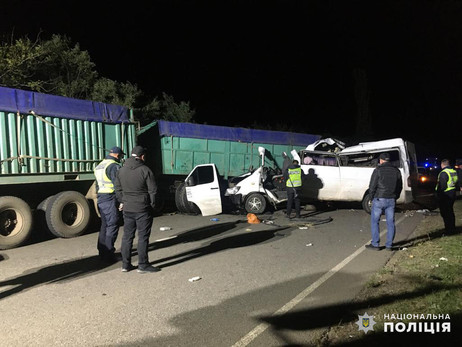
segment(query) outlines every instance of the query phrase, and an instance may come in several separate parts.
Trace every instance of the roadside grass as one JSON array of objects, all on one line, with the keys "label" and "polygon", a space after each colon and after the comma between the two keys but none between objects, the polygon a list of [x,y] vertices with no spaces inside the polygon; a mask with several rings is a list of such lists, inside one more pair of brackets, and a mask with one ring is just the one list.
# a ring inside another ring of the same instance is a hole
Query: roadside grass
[{"label": "roadside grass", "polygon": [[[427,343],[435,339],[449,342],[458,341],[455,345],[462,345],[462,200],[457,200],[454,206],[458,235],[445,235],[443,222],[438,210],[426,216],[413,233],[408,243],[400,245],[400,250],[395,252],[385,267],[372,276],[354,302],[361,303],[362,310],[350,312],[349,318],[341,317],[346,323],[340,322],[337,326],[329,328],[315,344],[319,346],[360,345],[367,343],[377,345],[399,342],[402,346],[406,341],[414,345],[418,341]],[[405,323],[407,328],[409,322],[434,322],[451,322],[451,333],[411,332],[384,332],[384,322]],[[358,326],[359,315],[374,316],[375,325],[367,333]],[[441,317],[449,315],[450,319],[416,319],[417,314],[420,318],[428,315]],[[352,315],[358,318],[352,321]]]}]

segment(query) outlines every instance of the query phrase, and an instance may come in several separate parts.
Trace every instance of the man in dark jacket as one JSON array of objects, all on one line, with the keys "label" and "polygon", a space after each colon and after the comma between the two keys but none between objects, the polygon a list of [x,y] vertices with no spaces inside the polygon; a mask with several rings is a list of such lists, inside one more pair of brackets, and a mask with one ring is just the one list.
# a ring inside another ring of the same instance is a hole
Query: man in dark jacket
[{"label": "man in dark jacket", "polygon": [[450,166],[450,161],[444,158],[441,162],[441,171],[438,176],[437,184],[435,188],[438,203],[441,215],[443,219],[446,233],[450,234],[455,233],[455,216],[453,206],[456,199],[456,192],[459,191],[459,183],[457,171]]},{"label": "man in dark jacket", "polygon": [[153,209],[155,206],[155,197],[157,190],[154,174],[144,163],[145,159],[145,149],[140,146],[135,146],[131,153],[131,157],[126,160],[124,165],[120,170],[115,183],[116,192],[118,200],[122,203],[124,222],[124,231],[121,250],[122,256],[122,272],[127,272],[134,268],[131,262],[131,253],[136,230],[138,230],[138,272],[143,273],[160,271],[161,270],[150,265],[148,258],[148,247],[150,234],[153,221]]},{"label": "man in dark jacket", "polygon": [[369,189],[369,193],[372,201],[371,218],[371,228],[372,240],[370,244],[365,247],[373,250],[380,250],[380,234],[379,225],[381,213],[385,212],[387,227],[387,239],[385,245],[387,250],[391,251],[395,234],[395,204],[401,193],[402,187],[402,178],[401,173],[398,168],[394,167],[390,162],[390,155],[387,153],[381,153],[379,157],[379,165],[373,172],[370,180]]}]

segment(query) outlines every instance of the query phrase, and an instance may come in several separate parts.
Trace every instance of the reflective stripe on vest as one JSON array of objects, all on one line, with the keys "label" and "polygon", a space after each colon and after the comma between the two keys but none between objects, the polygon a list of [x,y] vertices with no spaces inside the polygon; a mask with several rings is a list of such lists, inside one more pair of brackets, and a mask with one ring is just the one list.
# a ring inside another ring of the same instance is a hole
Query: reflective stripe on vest
[{"label": "reflective stripe on vest", "polygon": [[289,187],[300,187],[302,186],[301,173],[301,168],[289,168],[288,171],[288,175],[289,177],[286,183],[286,186]]},{"label": "reflective stripe on vest", "polygon": [[437,190],[438,188],[441,173],[445,171],[448,177],[447,186],[447,188],[443,191],[446,192],[455,189],[458,178],[456,170],[452,169],[448,169],[446,168],[441,171],[438,176],[438,183],[434,190]]},{"label": "reflective stripe on vest", "polygon": [[115,191],[113,182],[110,179],[107,175],[106,172],[107,167],[112,164],[117,164],[116,160],[110,159],[104,159],[101,163],[97,165],[94,171],[95,176],[98,184],[98,189],[97,193],[114,193]]}]

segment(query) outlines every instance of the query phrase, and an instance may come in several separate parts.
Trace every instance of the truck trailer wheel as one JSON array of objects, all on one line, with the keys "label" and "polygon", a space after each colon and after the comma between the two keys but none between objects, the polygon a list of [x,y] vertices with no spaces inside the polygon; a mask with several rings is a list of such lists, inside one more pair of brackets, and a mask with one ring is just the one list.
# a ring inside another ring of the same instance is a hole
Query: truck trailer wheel
[{"label": "truck trailer wheel", "polygon": [[372,205],[372,201],[369,194],[367,193],[366,193],[362,201],[362,208],[369,214],[371,214]]},{"label": "truck trailer wheel", "polygon": [[81,193],[74,191],[65,191],[55,195],[48,203],[45,215],[48,228],[52,234],[59,237],[68,238],[76,237],[82,235],[88,227],[90,220],[90,210],[88,200]]},{"label": "truck trailer wheel", "polygon": [[29,206],[26,202],[19,198],[11,196],[0,197],[0,249],[10,249],[24,244],[32,233],[32,225],[33,219],[31,210]]},{"label": "truck trailer wheel", "polygon": [[260,214],[264,212],[266,208],[266,200],[264,196],[258,193],[251,193],[247,198],[245,202],[245,208],[248,214],[249,213]]},{"label": "truck trailer wheel", "polygon": [[187,196],[186,195],[185,183],[181,183],[177,188],[175,192],[175,203],[177,208],[180,213],[187,213],[186,206],[184,205],[184,201],[183,196]]},{"label": "truck trailer wheel", "polygon": [[187,200],[186,186],[185,183],[181,183],[177,188],[175,194],[175,201],[177,209],[182,213],[189,214],[193,214],[195,215],[200,214],[200,209],[193,203]]}]

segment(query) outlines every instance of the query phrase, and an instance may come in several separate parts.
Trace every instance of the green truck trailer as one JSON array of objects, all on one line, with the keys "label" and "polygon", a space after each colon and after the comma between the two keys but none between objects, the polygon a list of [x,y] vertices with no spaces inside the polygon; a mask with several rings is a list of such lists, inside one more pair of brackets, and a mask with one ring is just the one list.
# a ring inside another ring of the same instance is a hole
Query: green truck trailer
[{"label": "green truck trailer", "polygon": [[136,129],[132,113],[125,107],[8,88],[0,87],[0,249],[12,248],[24,244],[36,228],[34,224],[41,216],[45,220],[46,226],[55,236],[67,238],[78,236],[84,233],[88,228],[94,208],[90,201],[95,199],[93,170],[96,164],[104,158],[112,146],[120,146],[126,153],[136,145]]},{"label": "green truck trailer", "polygon": [[84,233],[90,225],[92,212],[97,212],[93,169],[106,155],[111,147],[120,146],[128,156],[132,148],[137,144],[147,147],[147,164],[155,174],[158,185],[157,205],[159,209],[176,207],[175,196],[176,189],[197,164],[214,163],[223,178],[233,178],[260,166],[259,146],[266,148],[265,166],[277,169],[282,167],[283,160],[282,153],[303,149],[321,137],[317,135],[173,122],[158,120],[138,130],[132,111],[121,106],[0,87],[0,249],[6,249],[23,245],[36,228],[33,224],[40,219],[45,221],[45,225],[55,236],[67,238],[78,236]]},{"label": "green truck trailer", "polygon": [[185,197],[178,189],[192,169],[198,165],[211,163],[215,165],[221,177],[227,179],[241,175],[259,167],[261,159],[258,148],[263,146],[266,150],[265,161],[265,167],[279,171],[283,166],[283,152],[289,154],[294,148],[298,152],[319,139],[319,135],[231,127],[188,123],[171,122],[160,120],[152,123],[140,129],[137,133],[137,142],[148,149],[147,163],[154,171],[158,184],[158,193],[157,198],[159,206],[165,202],[169,206],[177,207],[182,212],[189,212],[193,213],[198,210],[193,207],[181,210],[180,206],[190,206],[187,202],[183,201]]}]

